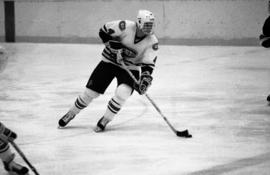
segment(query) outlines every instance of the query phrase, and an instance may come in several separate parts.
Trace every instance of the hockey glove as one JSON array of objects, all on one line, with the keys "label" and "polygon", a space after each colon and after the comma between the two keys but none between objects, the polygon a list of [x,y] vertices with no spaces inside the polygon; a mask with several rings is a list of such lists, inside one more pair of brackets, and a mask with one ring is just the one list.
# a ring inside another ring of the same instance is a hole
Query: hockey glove
[{"label": "hockey glove", "polygon": [[0,140],[7,143],[8,142],[13,141],[17,138],[17,134],[6,127],[5,126],[5,125],[0,122]]},{"label": "hockey glove", "polygon": [[143,72],[141,76],[141,79],[138,85],[136,82],[134,85],[134,89],[141,95],[145,94],[147,90],[151,84],[153,78],[152,77],[148,71],[147,72]]},{"label": "hockey glove", "polygon": [[263,47],[268,48],[270,47],[270,37],[268,37],[262,34],[261,36],[260,34],[260,43]]}]

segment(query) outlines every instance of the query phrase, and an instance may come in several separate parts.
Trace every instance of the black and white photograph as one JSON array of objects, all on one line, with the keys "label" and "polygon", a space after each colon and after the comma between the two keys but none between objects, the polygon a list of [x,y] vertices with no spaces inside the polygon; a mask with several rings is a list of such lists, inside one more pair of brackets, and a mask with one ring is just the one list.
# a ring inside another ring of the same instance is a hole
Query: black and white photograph
[{"label": "black and white photograph", "polygon": [[270,175],[270,0],[0,0],[0,175]]}]

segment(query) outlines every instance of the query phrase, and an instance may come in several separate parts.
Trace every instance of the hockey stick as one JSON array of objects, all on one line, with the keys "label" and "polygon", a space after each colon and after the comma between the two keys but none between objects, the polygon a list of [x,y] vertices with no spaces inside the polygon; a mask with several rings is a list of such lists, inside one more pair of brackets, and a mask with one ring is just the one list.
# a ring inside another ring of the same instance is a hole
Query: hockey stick
[{"label": "hockey stick", "polygon": [[[157,111],[167,124],[174,133],[179,137],[191,138],[192,136],[187,129],[182,131],[179,131],[175,129],[166,117],[161,111],[160,109],[154,101],[146,92],[145,94],[146,98],[147,98]],[[136,84],[139,84],[139,82],[132,73],[127,67],[122,60],[121,64],[126,72],[127,72]]]},{"label": "hockey stick", "polygon": [[39,174],[35,168],[33,166],[28,160],[24,154],[20,149],[15,142],[11,141],[9,141],[10,143],[18,153],[21,157],[26,163],[34,173],[35,175],[39,175]]}]

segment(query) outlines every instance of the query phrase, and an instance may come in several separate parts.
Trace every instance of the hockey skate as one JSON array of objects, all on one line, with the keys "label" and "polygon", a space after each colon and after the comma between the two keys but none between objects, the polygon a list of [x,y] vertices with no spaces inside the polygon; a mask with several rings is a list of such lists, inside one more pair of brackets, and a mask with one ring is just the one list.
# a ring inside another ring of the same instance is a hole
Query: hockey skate
[{"label": "hockey skate", "polygon": [[268,95],[267,100],[269,103],[270,101],[270,95]]},{"label": "hockey skate", "polygon": [[74,114],[70,111],[64,115],[59,121],[59,123],[58,121],[59,127],[65,127],[75,116],[75,114]]},{"label": "hockey skate", "polygon": [[98,133],[99,132],[103,132],[104,131],[106,126],[110,121],[111,120],[109,120],[104,117],[102,117],[98,122],[95,128],[94,127],[94,131]]},{"label": "hockey skate", "polygon": [[29,172],[28,168],[23,166],[19,164],[14,161],[15,155],[13,154],[10,160],[6,162],[3,162],[5,170],[12,174],[17,175],[29,175],[29,173],[27,172]]}]

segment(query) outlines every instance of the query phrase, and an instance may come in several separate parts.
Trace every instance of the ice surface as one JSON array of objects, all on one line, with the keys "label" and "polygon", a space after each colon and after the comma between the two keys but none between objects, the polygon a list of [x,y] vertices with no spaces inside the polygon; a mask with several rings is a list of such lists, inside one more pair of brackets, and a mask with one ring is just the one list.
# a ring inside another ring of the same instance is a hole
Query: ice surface
[{"label": "ice surface", "polygon": [[[266,97],[270,94],[270,50],[259,47],[228,47],[200,46],[167,46],[161,45],[153,83],[148,93],[177,130],[189,129],[193,136],[192,140],[176,137],[146,98],[135,93],[128,101],[114,120],[108,126],[107,131],[103,133],[93,133],[93,128],[106,109],[107,103],[114,93],[116,82],[112,83],[104,95],[95,100],[84,110],[64,129],[57,129],[57,122],[67,111],[84,88],[89,76],[101,57],[102,45],[64,44],[37,44],[23,43],[11,44],[3,43],[10,52],[9,62],[6,69],[0,76],[0,120],[6,125],[18,133],[19,137],[16,142],[41,175],[202,175],[228,174],[233,175],[259,174],[263,175],[270,174],[270,107],[266,101]],[[1,165],[0,174],[7,175]],[[23,164],[22,159],[17,155],[16,160]]]}]

